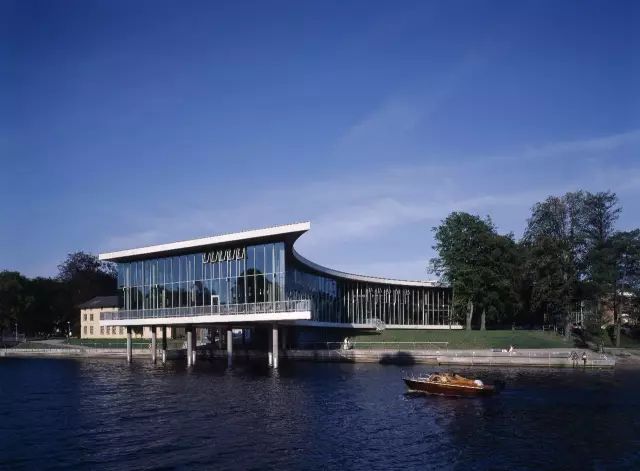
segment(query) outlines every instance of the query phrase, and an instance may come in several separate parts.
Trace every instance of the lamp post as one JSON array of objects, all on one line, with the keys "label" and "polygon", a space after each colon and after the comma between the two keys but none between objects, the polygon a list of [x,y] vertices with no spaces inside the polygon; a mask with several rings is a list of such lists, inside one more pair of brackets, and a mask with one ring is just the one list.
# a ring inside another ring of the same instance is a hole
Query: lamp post
[{"label": "lamp post", "polygon": [[68,327],[68,338],[70,338],[71,337],[70,322],[71,321],[67,321]]},{"label": "lamp post", "polygon": [[16,320],[15,325],[15,339],[17,343],[18,340],[18,324]]}]

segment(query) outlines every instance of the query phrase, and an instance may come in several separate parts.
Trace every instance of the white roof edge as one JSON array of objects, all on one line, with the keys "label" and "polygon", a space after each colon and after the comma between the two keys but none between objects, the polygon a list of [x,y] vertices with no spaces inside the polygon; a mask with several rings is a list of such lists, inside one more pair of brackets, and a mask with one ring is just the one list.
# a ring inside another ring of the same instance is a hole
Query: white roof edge
[{"label": "white roof edge", "polygon": [[152,254],[154,253],[172,251],[226,243],[249,239],[261,238],[290,233],[305,232],[309,230],[311,226],[310,221],[276,226],[265,228],[225,234],[209,237],[151,246],[99,254],[99,260],[113,260],[128,257]]},{"label": "white roof edge", "polygon": [[329,275],[345,279],[356,281],[370,282],[374,283],[395,285],[425,287],[448,287],[444,284],[437,281],[423,281],[405,280],[391,279],[379,277],[363,275],[352,274],[327,268],[310,261],[302,256],[293,247],[292,249],[293,255],[297,258],[299,262],[312,268],[319,272]]}]

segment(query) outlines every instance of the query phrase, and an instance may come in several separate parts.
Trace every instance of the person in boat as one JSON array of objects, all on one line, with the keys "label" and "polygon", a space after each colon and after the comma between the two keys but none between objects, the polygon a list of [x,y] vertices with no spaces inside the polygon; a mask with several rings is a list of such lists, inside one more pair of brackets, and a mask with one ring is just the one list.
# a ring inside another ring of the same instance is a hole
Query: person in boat
[{"label": "person in boat", "polygon": [[434,373],[429,377],[429,381],[438,383],[447,384],[466,386],[481,387],[485,387],[482,381],[478,379],[474,380],[467,378],[461,376],[455,373]]}]

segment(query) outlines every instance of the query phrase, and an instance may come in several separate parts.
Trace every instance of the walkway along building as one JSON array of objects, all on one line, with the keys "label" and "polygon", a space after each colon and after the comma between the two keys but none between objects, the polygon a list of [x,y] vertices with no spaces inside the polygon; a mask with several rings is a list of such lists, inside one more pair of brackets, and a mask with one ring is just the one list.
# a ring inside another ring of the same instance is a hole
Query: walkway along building
[{"label": "walkway along building", "polygon": [[99,259],[116,262],[118,274],[119,310],[100,314],[100,325],[105,327],[124,326],[129,340],[133,326],[151,326],[152,342],[155,346],[157,327],[163,334],[163,356],[166,355],[166,326],[184,328],[186,332],[188,364],[195,362],[194,328],[221,328],[226,331],[227,349],[230,360],[233,346],[232,328],[268,329],[269,361],[271,366],[278,367],[278,345],[298,345],[308,342],[327,340],[327,332],[343,332],[336,329],[442,329],[461,328],[453,322],[451,314],[451,289],[437,282],[419,281],[405,281],[344,273],[317,265],[298,254],[294,247],[294,242],[310,228],[310,222],[306,222],[102,254]]}]

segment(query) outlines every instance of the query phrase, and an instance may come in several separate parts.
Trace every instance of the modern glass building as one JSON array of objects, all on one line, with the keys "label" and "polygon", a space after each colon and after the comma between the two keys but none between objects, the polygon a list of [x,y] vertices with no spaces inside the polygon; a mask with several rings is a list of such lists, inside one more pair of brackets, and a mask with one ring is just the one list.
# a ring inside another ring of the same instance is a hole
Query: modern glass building
[{"label": "modern glass building", "polygon": [[416,329],[443,329],[458,328],[451,317],[451,289],[437,282],[421,281],[404,281],[344,273],[317,265],[298,254],[294,247],[295,241],[310,228],[310,223],[305,222],[206,238],[101,254],[100,259],[116,262],[118,270],[119,310],[101,319],[101,325],[145,325],[206,326],[224,325],[237,327],[270,323],[291,327],[354,328],[358,329],[391,328]]}]

